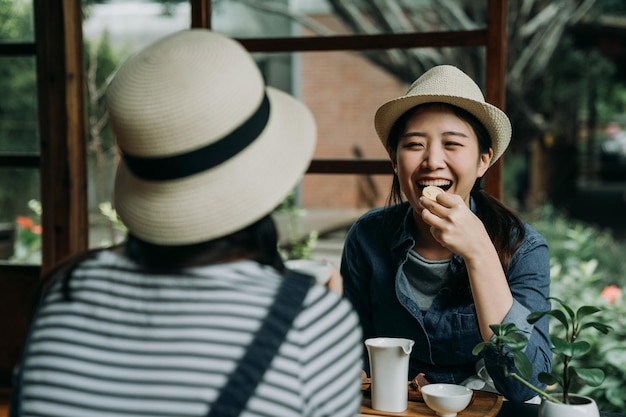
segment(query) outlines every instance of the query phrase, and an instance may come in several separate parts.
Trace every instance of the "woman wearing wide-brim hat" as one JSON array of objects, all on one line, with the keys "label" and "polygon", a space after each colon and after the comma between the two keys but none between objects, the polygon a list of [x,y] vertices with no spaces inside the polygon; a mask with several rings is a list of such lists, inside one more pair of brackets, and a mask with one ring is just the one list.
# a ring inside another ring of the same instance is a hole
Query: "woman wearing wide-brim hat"
[{"label": "woman wearing wide-brim hat", "polygon": [[[526,353],[531,359],[536,374],[551,369],[551,355],[547,319],[530,326],[525,319],[530,312],[549,309],[549,256],[546,240],[508,208],[482,190],[481,180],[488,168],[503,154],[511,139],[511,125],[505,113],[485,101],[481,90],[472,79],[456,67],[444,65],[432,68],[417,79],[405,95],[383,104],[374,115],[376,132],[388,153],[395,173],[388,207],[371,210],[355,222],[346,238],[341,268],[345,293],[359,313],[365,337],[392,336],[413,339],[415,343],[410,359],[409,380],[422,372],[430,382],[464,383],[483,389],[492,386],[510,400],[526,401],[536,394],[505,375],[494,351],[483,351],[479,358],[471,353],[475,345],[493,337],[489,324],[513,322],[529,337]],[[435,186],[444,191],[430,199],[423,191],[428,186]]]},{"label": "woman wearing wide-brim hat", "polygon": [[125,61],[107,90],[107,104],[121,159],[114,186],[114,207],[128,230],[128,240],[117,250],[97,251],[55,274],[34,319],[16,381],[11,415],[66,416],[341,416],[357,416],[361,400],[360,329],[357,316],[347,300],[304,275],[285,271],[278,252],[276,230],[270,214],[298,183],[307,168],[314,150],[316,133],[313,117],[305,106],[287,94],[264,85],[262,75],[250,55],[238,42],[213,32],[198,29],[178,32],[159,40]]}]

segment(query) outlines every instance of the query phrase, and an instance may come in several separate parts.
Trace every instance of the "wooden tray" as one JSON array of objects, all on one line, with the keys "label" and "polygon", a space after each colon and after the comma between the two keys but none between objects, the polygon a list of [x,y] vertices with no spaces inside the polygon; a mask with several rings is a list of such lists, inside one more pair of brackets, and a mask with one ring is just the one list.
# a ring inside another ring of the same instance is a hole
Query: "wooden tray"
[{"label": "wooden tray", "polygon": [[[474,391],[473,397],[467,408],[456,415],[459,417],[495,417],[502,407],[503,396],[483,391]],[[412,399],[410,394],[413,390],[409,386],[409,398],[407,411],[399,412],[388,412],[371,409],[371,399],[368,393],[364,392],[360,414],[362,416],[395,416],[418,417],[427,417],[436,416],[436,413],[432,410],[423,402]]]}]

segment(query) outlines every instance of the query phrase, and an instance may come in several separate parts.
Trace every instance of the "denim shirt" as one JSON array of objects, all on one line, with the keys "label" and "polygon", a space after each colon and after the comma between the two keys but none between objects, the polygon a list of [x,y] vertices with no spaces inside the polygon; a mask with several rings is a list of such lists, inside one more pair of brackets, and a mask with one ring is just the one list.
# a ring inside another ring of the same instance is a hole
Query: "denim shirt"
[{"label": "denim shirt", "polygon": [[[384,222],[385,208],[378,208],[366,213],[353,224],[347,235],[342,256],[341,271],[344,281],[344,294],[353,304],[360,317],[364,339],[383,336],[407,338],[416,341],[410,357],[409,380],[422,371],[430,382],[460,383],[476,373],[476,364],[482,357],[497,390],[510,401],[525,401],[535,396],[534,392],[513,379],[504,376],[501,363],[493,348],[484,349],[478,357],[472,354],[473,347],[482,341],[473,301],[449,305],[450,289],[445,287],[437,294],[430,308],[423,313],[413,295],[403,267],[415,242],[413,235],[415,231],[411,207],[407,202],[387,210],[395,210],[394,214],[403,218],[400,227],[391,227]],[[533,365],[534,375],[531,383],[542,388],[536,377],[539,372],[550,372],[552,357],[547,316],[531,326],[526,319],[530,312],[549,310],[551,305],[548,299],[550,282],[549,251],[545,239],[529,225],[525,225],[525,238],[512,257],[506,275],[514,300],[513,305],[503,321],[515,323],[529,339],[525,352]],[[451,261],[452,274],[466,274],[463,259],[456,254]],[[364,349],[364,368],[369,371],[367,354]],[[510,370],[515,370],[511,357],[506,363]],[[475,212],[475,203],[471,200],[470,208]]]}]

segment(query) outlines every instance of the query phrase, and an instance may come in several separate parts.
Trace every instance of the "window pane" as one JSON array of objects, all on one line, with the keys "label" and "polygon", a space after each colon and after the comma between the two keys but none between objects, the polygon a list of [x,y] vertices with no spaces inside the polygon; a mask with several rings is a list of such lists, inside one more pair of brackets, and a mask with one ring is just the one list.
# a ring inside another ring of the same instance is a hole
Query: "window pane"
[{"label": "window pane", "polygon": [[19,168],[2,168],[0,172],[0,260],[23,263],[41,263],[41,217],[39,173],[37,169]]},{"label": "window pane", "polygon": [[[191,26],[191,15],[190,4],[186,2],[168,5],[157,1],[112,1],[104,3],[85,6],[86,18],[83,23],[83,28],[85,40],[91,43],[99,41],[106,36],[106,40],[116,50],[125,49],[130,52],[138,50],[149,43],[168,34]],[[84,1],[84,5],[91,3]]]},{"label": "window pane", "polygon": [[0,0],[0,42],[34,42],[33,8],[33,0]]},{"label": "window pane", "polygon": [[434,0],[413,0],[401,2],[365,2],[314,0],[269,0],[242,3],[235,0],[212,0],[212,26],[214,30],[239,38],[306,36],[328,36],[352,34],[379,34],[441,32],[457,30],[477,30],[486,28],[487,0],[469,2],[461,0],[442,3]]},{"label": "window pane", "polygon": [[0,89],[3,93],[0,102],[0,152],[39,152],[36,79],[35,57],[0,57]]},{"label": "window pane", "polygon": [[142,48],[151,42],[168,34],[191,26],[191,17],[190,4],[186,2],[172,4],[168,6],[156,1],[131,2],[115,1],[100,4],[84,1],[86,16],[83,26],[86,47],[89,125],[88,130],[88,196],[90,227],[90,247],[106,246],[118,242],[123,236],[123,226],[115,220],[115,215],[111,210],[112,185],[117,161],[117,155],[113,135],[108,123],[103,94],[108,80],[118,66],[132,53]]}]

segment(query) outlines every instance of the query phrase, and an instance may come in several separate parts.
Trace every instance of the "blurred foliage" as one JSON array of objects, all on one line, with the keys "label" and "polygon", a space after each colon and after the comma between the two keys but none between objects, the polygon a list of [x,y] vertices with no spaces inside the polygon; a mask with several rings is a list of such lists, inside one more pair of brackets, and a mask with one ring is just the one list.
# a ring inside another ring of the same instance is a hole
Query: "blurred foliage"
[{"label": "blurred foliage", "polygon": [[[576,264],[594,261],[597,262],[598,281],[596,285],[602,287],[609,285],[616,285],[624,288],[626,285],[626,244],[616,239],[611,230],[598,228],[587,223],[569,218],[551,205],[545,205],[525,215],[526,219],[545,237],[549,244],[551,257],[560,265],[567,265],[570,261]],[[575,305],[579,303],[570,303]]]},{"label": "blurred foliage", "polygon": [[[572,115],[579,115],[584,121],[588,116],[590,105],[595,106],[597,113],[599,103],[603,102],[603,118],[610,118],[612,114],[620,112],[624,105],[623,97],[615,97],[609,93],[616,85],[620,85],[615,65],[597,50],[583,50],[575,48],[573,38],[569,35],[564,35],[555,50],[544,75],[536,87],[536,92],[532,98],[532,105],[547,119],[552,119],[550,134],[562,143],[573,144],[578,136],[576,131],[578,124],[572,122]],[[590,94],[592,89],[596,89],[597,95]],[[590,98],[596,98],[593,104],[588,102]]]},{"label": "blurred foliage", "polygon": [[[551,295],[559,298],[571,305],[592,305],[602,308],[601,321],[612,326],[614,330],[607,335],[594,332],[588,334],[586,340],[591,343],[592,348],[590,352],[577,360],[577,366],[603,369],[607,377],[600,387],[578,386],[571,391],[593,397],[602,411],[624,411],[626,403],[626,300],[622,293],[626,285],[626,245],[613,237],[611,233],[580,221],[569,219],[550,206],[545,206],[528,215],[526,219],[546,238],[550,247],[551,259]],[[555,320],[551,322],[554,331],[558,331],[559,322]]]},{"label": "blurred foliage", "polygon": [[[85,42],[86,57],[85,62],[87,94],[86,104],[89,118],[88,133],[88,156],[95,169],[90,171],[90,187],[94,187],[94,192],[89,196],[98,200],[92,206],[97,207],[98,202],[110,199],[110,183],[113,175],[109,167],[116,154],[113,135],[107,123],[108,117],[104,103],[104,93],[108,81],[121,61],[121,57],[129,54],[125,48],[112,48],[107,31],[100,39]],[[35,154],[39,153],[38,108],[35,57],[11,56],[0,58],[0,91],[4,92],[0,105],[0,152],[9,152]],[[39,171],[35,168],[3,168],[0,172],[0,222],[11,222],[18,216],[23,216],[29,200],[39,200]],[[0,0],[0,41],[16,42],[33,41],[32,0]]]},{"label": "blurred foliage", "polygon": [[523,210],[525,207],[526,195],[528,191],[529,183],[528,161],[526,153],[520,152],[514,153],[508,151],[505,156],[505,162],[502,166],[503,200],[510,206],[518,210]]},{"label": "blurred foliage", "polygon": [[7,41],[14,42],[27,40],[32,41],[34,38],[34,22],[33,15],[32,0],[0,0],[0,41]]},{"label": "blurred foliage", "polygon": [[622,0],[602,0],[598,1],[592,10],[592,13],[597,16],[600,15],[607,15],[626,14],[626,3]]},{"label": "blurred foliage", "polygon": [[316,231],[312,231],[305,235],[300,229],[300,219],[306,215],[306,210],[301,208],[298,201],[297,189],[294,189],[283,201],[276,210],[276,214],[286,216],[287,224],[287,235],[284,243],[279,246],[279,250],[284,260],[293,259],[311,259],[320,234]]},{"label": "blurred foliage", "polygon": [[14,253],[10,261],[12,262],[41,264],[41,218],[42,210],[40,202],[33,199],[28,202],[29,211],[28,215],[17,216],[15,220],[17,233],[15,238]]},{"label": "blurred foliage", "polygon": [[130,52],[124,47],[116,49],[111,46],[109,31],[104,31],[100,39],[92,40],[85,40],[87,84],[88,92],[87,108],[89,117],[90,141],[89,151],[96,152],[96,147],[100,147],[102,152],[115,153],[115,144],[113,134],[107,123],[108,117],[105,104],[104,95],[108,83],[118,66],[123,56],[127,56]]}]

